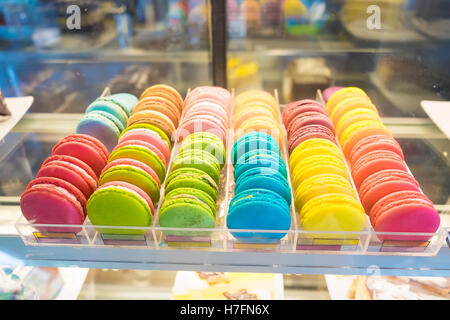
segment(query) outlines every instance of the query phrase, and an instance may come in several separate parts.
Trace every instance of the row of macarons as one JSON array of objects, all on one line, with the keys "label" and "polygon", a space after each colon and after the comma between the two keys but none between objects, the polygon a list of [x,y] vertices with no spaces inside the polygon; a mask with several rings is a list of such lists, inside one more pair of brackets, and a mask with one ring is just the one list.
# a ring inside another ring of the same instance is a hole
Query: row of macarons
[{"label": "row of macarons", "polygon": [[[289,230],[291,225],[290,207],[292,199],[291,191],[288,180],[287,167],[283,157],[284,132],[280,122],[280,111],[275,97],[268,92],[255,90],[248,90],[238,95],[235,100],[235,106],[233,118],[236,139],[231,150],[231,162],[233,166],[234,186],[234,195],[230,202],[227,218],[227,228],[232,229],[263,230]],[[244,241],[250,238],[254,242],[256,238],[273,240],[282,238],[286,232],[232,232],[233,235]]]},{"label": "row of macarons", "polygon": [[362,89],[354,87],[339,88],[325,97],[327,100],[326,107],[336,128],[337,137],[341,145],[350,168],[351,174],[360,199],[375,231],[384,232],[410,232],[435,233],[440,224],[440,216],[429,199],[421,190],[419,184],[410,172],[405,162],[402,148],[382,122],[376,107],[368,96]]},{"label": "row of macarons", "polygon": [[335,132],[335,127],[329,116],[325,106],[315,100],[302,100],[288,104],[283,111],[282,118],[287,131],[290,154],[289,161],[293,187],[295,191],[294,201],[299,217],[299,224],[304,230],[337,231],[362,231],[365,226],[365,216],[363,208],[359,202],[351,181],[345,162],[343,153],[337,143]]}]

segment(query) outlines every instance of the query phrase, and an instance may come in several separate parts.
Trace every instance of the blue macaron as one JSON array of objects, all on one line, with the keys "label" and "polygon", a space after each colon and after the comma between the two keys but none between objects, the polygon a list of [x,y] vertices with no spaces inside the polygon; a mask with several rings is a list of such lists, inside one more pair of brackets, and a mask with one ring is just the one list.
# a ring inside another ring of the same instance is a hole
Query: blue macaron
[{"label": "blue macaron", "polygon": [[279,172],[287,179],[287,170],[286,165],[280,154],[274,151],[261,149],[262,150],[252,150],[241,156],[236,163],[234,167],[234,177],[236,182],[242,173],[252,168],[263,167],[268,167],[273,169]]},{"label": "blue macaron", "polygon": [[93,111],[101,111],[106,112],[112,115],[118,119],[123,125],[125,128],[127,125],[128,116],[127,114],[121,106],[109,100],[105,100],[104,98],[98,98],[92,103],[88,106],[86,110],[86,114],[87,114]]},{"label": "blue macaron", "polygon": [[275,152],[280,153],[280,148],[276,140],[270,135],[264,132],[249,132],[236,140],[231,151],[231,160],[234,165],[242,155],[252,150],[270,150]]},{"label": "blue macaron", "polygon": [[106,147],[110,151],[117,145],[119,136],[121,132],[124,128],[123,124],[116,118],[112,115],[107,112],[101,111],[93,111],[86,114],[82,117],[77,126],[76,133],[89,135],[94,137],[101,141]]},{"label": "blue macaron", "polygon": [[128,117],[130,117],[134,108],[138,102],[138,98],[135,96],[131,94],[127,93],[116,93],[118,94],[114,94],[107,96],[99,98],[98,100],[110,101],[120,106],[126,113]]},{"label": "blue macaron", "polygon": [[[257,188],[250,189],[237,193],[231,200],[227,217],[227,228],[232,229],[259,230],[289,230],[291,225],[291,220],[289,206],[285,199],[277,193],[270,190]],[[232,235],[236,237],[239,241],[246,242],[271,242],[279,240],[285,236],[288,232],[241,232],[231,231]]]},{"label": "blue macaron", "polygon": [[289,206],[292,200],[291,191],[289,184],[286,178],[278,171],[271,168],[263,167],[255,167],[243,172],[235,183],[235,193],[237,194],[249,189],[259,188],[264,189],[270,190],[277,193],[284,198]]}]

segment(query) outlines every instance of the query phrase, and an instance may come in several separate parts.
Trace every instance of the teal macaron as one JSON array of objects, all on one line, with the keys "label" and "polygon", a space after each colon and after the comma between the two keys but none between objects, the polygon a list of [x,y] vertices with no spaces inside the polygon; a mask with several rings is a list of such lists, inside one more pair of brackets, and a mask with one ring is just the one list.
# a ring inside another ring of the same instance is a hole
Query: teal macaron
[{"label": "teal macaron", "polygon": [[234,166],[240,157],[250,151],[255,150],[270,150],[274,152],[280,153],[280,148],[276,140],[270,135],[264,132],[250,132],[238,138],[233,145],[231,152],[231,160]]},{"label": "teal macaron", "polygon": [[281,173],[283,177],[287,178],[287,170],[286,165],[279,153],[273,151],[261,149],[262,150],[252,150],[241,156],[236,163],[234,167],[234,177],[236,182],[242,173],[252,168],[261,167],[268,167],[273,169]]},{"label": "teal macaron", "polygon": [[[291,220],[289,206],[285,199],[275,192],[265,189],[256,188],[243,191],[235,194],[230,203],[229,212],[226,218],[227,222],[227,228],[232,229],[257,230],[289,230],[291,225]],[[239,241],[246,242],[272,242],[280,239],[285,236],[287,232],[243,232],[231,231],[232,235],[239,239]]]},{"label": "teal macaron", "polygon": [[290,206],[292,199],[291,190],[288,182],[286,178],[278,171],[271,168],[265,167],[255,167],[257,168],[252,168],[243,172],[235,183],[235,193],[237,194],[249,189],[253,189],[258,188],[270,190],[277,193],[284,198]]},{"label": "teal macaron", "polygon": [[125,110],[119,105],[107,99],[103,98],[98,98],[87,107],[85,113],[87,114],[93,111],[101,111],[106,112],[114,116],[122,123],[123,127],[126,127],[127,125],[128,116]]},{"label": "teal macaron", "polygon": [[107,96],[102,97],[97,100],[102,101],[109,101],[114,103],[118,105],[124,110],[128,117],[130,117],[134,108],[138,102],[138,98],[135,96],[129,93],[116,93],[118,94],[114,94]]}]

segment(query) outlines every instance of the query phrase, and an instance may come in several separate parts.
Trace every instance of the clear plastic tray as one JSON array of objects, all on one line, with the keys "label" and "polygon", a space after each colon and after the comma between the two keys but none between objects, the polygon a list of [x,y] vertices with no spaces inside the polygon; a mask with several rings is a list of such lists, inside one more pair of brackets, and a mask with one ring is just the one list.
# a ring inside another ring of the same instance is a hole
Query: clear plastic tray
[{"label": "clear plastic tray", "polygon": [[[82,230],[78,233],[68,232],[40,232],[38,228],[49,227],[73,228],[75,225],[31,224],[22,215],[17,222],[16,228],[25,245],[38,246],[109,247],[138,248],[150,250],[170,249],[228,251],[263,251],[305,254],[306,253],[336,254],[435,256],[445,243],[447,232],[446,228],[441,228],[435,233],[411,233],[375,232],[372,228],[369,220],[366,216],[366,227],[362,232],[305,231],[301,229],[297,220],[298,216],[293,202],[290,209],[291,215],[291,230],[257,230],[227,229],[226,219],[229,205],[234,193],[233,165],[231,164],[230,155],[234,139],[234,130],[230,128],[227,139],[226,152],[226,162],[222,170],[219,185],[219,198],[217,202],[216,227],[211,229],[165,228],[159,226],[158,219],[164,193],[164,183],[161,188],[161,198],[156,208],[154,217],[151,226],[146,228],[139,227],[93,226],[87,218],[83,225],[79,226]],[[123,235],[97,232],[101,229],[136,229],[142,231],[139,235]],[[287,141],[286,136],[282,150],[282,156],[286,163],[288,170],[288,179],[292,195],[294,199],[289,167]],[[419,241],[379,240],[379,236],[384,237],[402,236]],[[232,234],[242,232],[258,235],[244,240],[235,238]],[[171,160],[167,169],[168,173],[171,169],[172,160],[180,148],[180,143],[176,143],[172,149]],[[282,233],[287,234],[280,240],[269,242],[270,234]],[[316,99],[323,102],[320,90]],[[182,236],[170,235],[177,232],[182,231]],[[105,89],[103,95],[108,94],[109,90]],[[275,90],[274,95],[278,100],[278,94]],[[428,239],[420,241],[420,237]],[[267,233],[267,237],[260,236]]]}]

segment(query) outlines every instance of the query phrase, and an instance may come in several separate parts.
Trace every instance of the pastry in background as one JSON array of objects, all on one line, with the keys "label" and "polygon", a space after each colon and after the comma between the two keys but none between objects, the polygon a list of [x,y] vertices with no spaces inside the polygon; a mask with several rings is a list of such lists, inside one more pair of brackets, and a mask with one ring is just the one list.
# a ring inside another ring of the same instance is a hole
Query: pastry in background
[{"label": "pastry in background", "polygon": [[305,99],[314,99],[318,89],[323,90],[331,86],[332,80],[332,71],[324,58],[300,58],[290,62],[285,73],[283,84],[283,99],[288,102]]},{"label": "pastry in background", "polygon": [[240,11],[242,19],[244,20],[246,24],[247,34],[253,34],[258,33],[261,25],[260,9],[260,5],[258,1],[254,0],[243,0],[240,6]]}]

